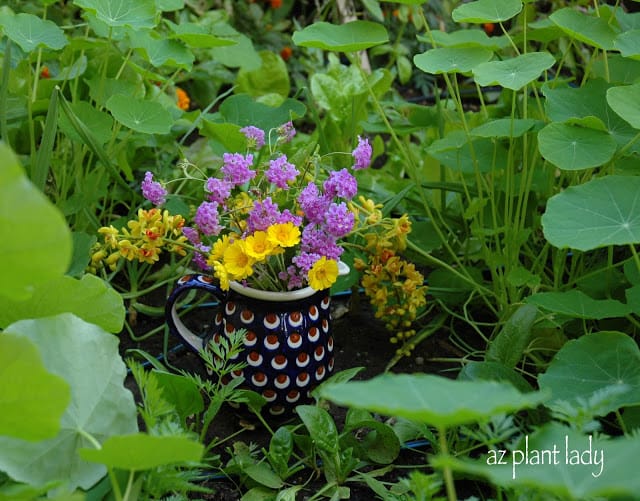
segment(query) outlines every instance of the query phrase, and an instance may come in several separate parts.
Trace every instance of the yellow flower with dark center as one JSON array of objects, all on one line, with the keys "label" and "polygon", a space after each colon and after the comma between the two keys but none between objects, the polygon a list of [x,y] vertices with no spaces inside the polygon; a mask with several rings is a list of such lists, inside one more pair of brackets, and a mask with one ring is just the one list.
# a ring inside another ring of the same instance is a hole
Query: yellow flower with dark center
[{"label": "yellow flower with dark center", "polygon": [[272,224],[267,230],[268,238],[270,242],[274,245],[286,248],[287,247],[292,247],[298,244],[300,241],[301,236],[300,229],[291,222],[284,223]]},{"label": "yellow flower with dark center", "polygon": [[262,261],[276,249],[273,243],[268,238],[266,231],[256,231],[245,239],[245,248],[248,255],[253,258],[259,261]]},{"label": "yellow flower with dark center", "polygon": [[249,276],[253,273],[253,265],[256,260],[247,254],[244,240],[237,239],[224,251],[223,258],[223,263],[231,278],[237,280],[241,280]]},{"label": "yellow flower with dark center", "polygon": [[338,266],[337,261],[329,259],[323,256],[314,263],[308,273],[308,280],[311,287],[316,290],[321,290],[329,288],[337,280],[338,274]]}]

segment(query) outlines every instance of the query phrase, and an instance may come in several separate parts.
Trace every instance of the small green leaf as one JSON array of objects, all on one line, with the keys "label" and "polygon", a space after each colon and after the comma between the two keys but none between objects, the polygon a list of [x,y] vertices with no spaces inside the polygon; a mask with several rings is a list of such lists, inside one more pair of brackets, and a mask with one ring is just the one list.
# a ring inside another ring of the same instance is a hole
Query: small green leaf
[{"label": "small green leaf", "polygon": [[516,389],[522,393],[533,391],[532,387],[522,375],[514,370],[507,367],[501,363],[484,361],[480,362],[476,361],[471,361],[465,364],[458,375],[458,380],[479,381],[500,381],[512,384]]},{"label": "small green leaf", "polygon": [[183,42],[188,46],[192,48],[209,48],[226,46],[230,45],[234,45],[238,42],[230,39],[218,37],[212,34],[204,27],[198,24],[186,22],[175,24],[165,20],[173,32],[170,38],[177,39]]},{"label": "small green leaf", "polygon": [[243,472],[247,474],[252,479],[260,484],[273,489],[278,489],[284,485],[284,483],[280,477],[275,474],[268,464],[264,463],[256,463],[243,468]]},{"label": "small green leaf", "polygon": [[74,4],[96,15],[97,19],[105,23],[111,27],[117,27],[128,26],[135,29],[146,28],[151,28],[155,26],[156,6],[154,0],[137,0],[134,2],[127,0],[74,0]]},{"label": "small green leaf", "polygon": [[319,48],[324,50],[346,52],[355,52],[388,42],[388,35],[385,28],[379,23],[358,20],[340,25],[336,25],[325,22],[317,22],[293,33],[292,40],[297,46]]},{"label": "small green leaf", "polygon": [[49,282],[37,285],[32,296],[28,300],[20,301],[8,298],[0,298],[0,328],[4,328],[11,323],[26,318],[41,318],[67,312],[73,313],[88,322],[98,325],[109,332],[117,333],[122,330],[125,316],[125,310],[122,298],[118,293],[103,280],[93,275],[86,275],[80,280],[67,276],[62,276]]},{"label": "small green leaf", "polygon": [[460,23],[495,23],[505,21],[517,15],[521,11],[523,6],[521,0],[478,0],[472,2],[464,3],[455,8],[452,12],[452,17],[455,22]]},{"label": "small green leaf", "polygon": [[433,49],[421,54],[415,55],[413,60],[415,65],[421,70],[430,74],[453,73],[468,73],[481,63],[489,61],[493,55],[492,51],[488,49],[476,47],[445,47]]},{"label": "small green leaf", "polygon": [[287,66],[283,59],[272,51],[260,51],[259,54],[263,64],[257,69],[249,70],[241,68],[237,73],[236,80],[237,89],[238,93],[244,93],[256,97],[263,96],[270,93],[276,93],[285,98],[289,95],[291,87]]},{"label": "small green leaf", "polygon": [[163,66],[179,68],[190,71],[196,56],[180,42],[176,40],[163,38],[157,38],[150,32],[138,30],[130,30],[128,32],[132,47],[140,50],[144,55],[149,63],[156,68]]},{"label": "small green leaf", "polygon": [[106,107],[112,114],[116,120],[135,131],[150,134],[168,134],[173,124],[173,119],[170,113],[159,103],[146,100],[133,98],[125,95],[117,94],[109,98],[106,103]]},{"label": "small green leaf", "polygon": [[617,35],[617,33],[609,22],[603,18],[582,12],[579,12],[576,8],[566,7],[552,13],[548,18],[567,34],[580,41],[604,50],[615,50],[614,41]]},{"label": "small green leaf", "polygon": [[637,98],[640,88],[640,82],[633,85],[614,87],[608,89],[606,95],[609,106],[622,118],[636,129],[640,129],[640,105]]},{"label": "small green leaf", "polygon": [[483,124],[471,130],[470,133],[472,136],[501,138],[516,137],[520,137],[531,130],[538,122],[533,119],[522,119],[500,118]]},{"label": "small green leaf", "polygon": [[220,113],[228,123],[243,127],[247,125],[253,125],[266,131],[279,126],[289,121],[304,116],[307,110],[305,105],[301,102],[294,99],[289,98],[285,100],[277,107],[270,106],[257,102],[250,96],[246,94],[239,94],[228,98],[220,105]]},{"label": "small green leaf", "polygon": [[594,299],[588,296],[580,290],[573,289],[565,292],[545,292],[535,294],[527,298],[527,303],[534,305],[549,311],[577,318],[596,319],[623,317],[631,313],[630,306],[613,299]]},{"label": "small green leaf", "polygon": [[47,20],[43,20],[32,14],[20,13],[14,16],[6,16],[0,17],[0,26],[2,26],[5,35],[15,43],[20,46],[23,51],[27,53],[31,52],[38,48],[43,47],[49,48],[55,50],[61,49],[69,43],[63,32],[54,22]]},{"label": "small green leaf", "polygon": [[640,196],[640,177],[611,175],[601,178],[597,178],[581,185],[571,186],[548,200],[546,211],[542,218],[542,224],[545,237],[551,244],[561,248],[572,248],[585,251],[609,245],[618,245],[631,244],[640,242],[640,204],[637,200]]},{"label": "small green leaf", "polygon": [[204,451],[204,446],[200,443],[186,437],[176,436],[154,436],[142,433],[134,433],[136,434],[112,436],[103,443],[101,449],[89,449],[85,448],[78,451],[80,456],[86,461],[104,464],[109,467],[137,471],[150,469],[165,465],[188,462],[195,462],[200,460]]},{"label": "small green leaf", "polygon": [[172,404],[184,422],[186,422],[188,416],[202,412],[204,405],[203,399],[198,387],[192,380],[183,376],[162,371],[153,370],[159,385],[162,389],[162,395],[164,399]]},{"label": "small green leaf", "polygon": [[434,30],[430,33],[431,37],[419,35],[417,37],[419,41],[431,44],[434,43],[438,47],[469,47],[484,48],[493,51],[499,50],[507,46],[509,42],[505,37],[490,37],[482,30],[477,30],[464,29],[450,32]]},{"label": "small green leaf", "polygon": [[611,386],[627,385],[626,391],[613,396],[609,407],[602,411],[603,415],[624,406],[640,404],[640,350],[634,340],[627,335],[619,332],[595,332],[567,342],[555,356],[545,373],[540,375],[538,379],[540,388],[551,391],[553,401],[564,400],[570,402],[591,397],[595,392],[602,391]]},{"label": "small green leaf", "polygon": [[547,160],[563,170],[578,170],[600,166],[605,164],[611,160],[617,148],[617,144],[614,138],[606,131],[560,123],[552,122],[543,128],[538,135],[538,145],[541,155]]},{"label": "small green leaf", "polygon": [[[109,114],[98,110],[86,101],[80,101],[70,104],[70,109],[81,122],[85,124],[91,124],[91,133],[98,143],[102,145],[109,141],[113,132],[113,119]],[[84,141],[78,133],[65,112],[59,115],[59,129],[71,139],[78,142],[83,143]]]},{"label": "small green leaf", "polygon": [[35,345],[26,338],[3,332],[0,336],[0,379],[4,384],[0,385],[0,435],[8,436],[25,440],[42,440],[55,436],[60,428],[60,419],[70,401],[70,390],[68,384],[62,378],[47,371]]},{"label": "small green leaf", "polygon": [[528,84],[538,79],[543,72],[553,66],[555,62],[555,58],[548,52],[531,52],[501,61],[492,61],[480,64],[473,69],[474,79],[480,86],[497,85],[513,90],[518,90]]},{"label": "small green leaf", "polygon": [[296,411],[303,422],[316,446],[323,451],[332,454],[339,452],[338,432],[332,416],[325,410],[319,407],[308,405],[297,406]]},{"label": "small green leaf", "polygon": [[496,337],[492,339],[485,355],[486,360],[500,362],[507,367],[513,368],[520,360],[529,342],[532,327],[537,315],[537,308],[532,304],[525,304],[518,308],[507,321],[502,329]]},{"label": "small green leaf", "polygon": [[14,155],[7,146],[0,144],[0,234],[7,236],[0,240],[0,256],[2,256],[3,274],[0,284],[0,295],[15,300],[27,299],[33,292],[36,286],[63,275],[67,269],[72,255],[71,233],[63,216],[39,190],[28,180]]},{"label": "small green leaf", "polygon": [[324,387],[321,396],[342,405],[365,409],[386,415],[402,417],[415,421],[444,428],[485,420],[494,415],[535,406],[546,399],[546,394],[538,393],[521,394],[511,384],[485,381],[455,381],[442,377],[426,374],[393,374],[389,373],[374,378],[368,381],[359,381],[343,383]]}]

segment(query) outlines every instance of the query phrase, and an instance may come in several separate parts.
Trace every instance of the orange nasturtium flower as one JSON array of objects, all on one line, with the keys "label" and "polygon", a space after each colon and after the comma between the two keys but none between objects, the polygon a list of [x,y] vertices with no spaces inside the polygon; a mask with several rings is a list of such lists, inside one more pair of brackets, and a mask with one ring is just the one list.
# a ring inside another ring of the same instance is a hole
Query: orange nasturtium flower
[{"label": "orange nasturtium flower", "polygon": [[179,87],[176,87],[176,93],[177,103],[177,107],[185,111],[189,110],[190,104],[190,98],[186,91]]},{"label": "orange nasturtium flower", "polygon": [[272,9],[277,9],[281,7],[282,5],[282,0],[270,0],[270,5]]},{"label": "orange nasturtium flower", "polygon": [[285,62],[289,60],[293,52],[291,48],[292,47],[286,46],[280,51],[280,55],[281,57]]},{"label": "orange nasturtium flower", "polygon": [[40,77],[44,79],[49,79],[50,77],[50,72],[48,67],[47,66],[43,66],[40,73]]}]

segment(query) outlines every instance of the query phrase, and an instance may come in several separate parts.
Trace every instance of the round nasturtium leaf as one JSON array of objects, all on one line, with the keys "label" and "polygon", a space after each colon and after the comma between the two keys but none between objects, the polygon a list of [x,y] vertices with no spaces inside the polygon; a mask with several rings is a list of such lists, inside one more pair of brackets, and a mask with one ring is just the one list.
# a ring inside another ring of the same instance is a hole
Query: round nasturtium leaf
[{"label": "round nasturtium leaf", "polygon": [[626,405],[640,405],[640,350],[634,340],[629,336],[620,332],[595,332],[567,342],[554,358],[545,373],[540,375],[538,379],[540,388],[550,390],[554,401],[563,400],[575,403],[579,399],[587,400],[597,392],[604,391],[609,387],[627,386],[625,391],[611,395],[609,404],[602,407],[601,416]]},{"label": "round nasturtium leaf", "polygon": [[588,14],[571,7],[567,7],[553,12],[548,18],[567,34],[580,41],[595,47],[605,50],[615,50],[614,41],[617,35],[617,33],[608,21],[603,18]]},{"label": "round nasturtium leaf", "polygon": [[541,155],[547,160],[563,170],[577,170],[601,166],[610,161],[617,148],[617,143],[608,131],[599,130],[562,123],[553,122],[544,127],[538,134],[538,145]]},{"label": "round nasturtium leaf", "polygon": [[0,296],[5,296],[15,300],[26,299],[33,293],[35,286],[64,275],[72,256],[72,243],[71,234],[63,215],[28,179],[19,165],[17,159],[8,147],[0,143],[0,235],[5,235],[0,240],[0,257],[3,268],[0,284]]},{"label": "round nasturtium leaf", "polygon": [[135,29],[155,27],[156,21],[156,5],[154,0],[138,0],[134,1],[126,0],[74,0],[74,4],[96,15],[96,18],[111,27],[117,27],[128,26]]},{"label": "round nasturtium leaf", "polygon": [[165,134],[169,133],[174,121],[169,111],[160,104],[156,102],[135,98],[120,94],[115,94],[108,99],[105,105],[117,121],[135,131],[150,134]]},{"label": "round nasturtium leaf", "polygon": [[145,470],[165,465],[187,462],[196,462],[200,460],[204,450],[204,446],[198,442],[182,436],[155,436],[142,433],[134,433],[136,434],[112,436],[103,443],[101,449],[92,449],[86,448],[79,451],[80,456],[87,461],[100,463],[113,468],[138,471]]},{"label": "round nasturtium leaf", "polygon": [[340,25],[336,25],[325,22],[318,22],[310,25],[299,31],[293,33],[292,40],[298,46],[319,48],[324,50],[344,52],[355,52],[388,42],[388,35],[386,30],[381,24],[368,21],[357,20]]},{"label": "round nasturtium leaf", "polygon": [[640,83],[626,86],[613,87],[608,89],[606,95],[609,106],[622,118],[636,129],[640,129],[640,104],[638,97],[640,94]]},{"label": "round nasturtium leaf", "polygon": [[455,22],[462,23],[493,23],[505,21],[519,14],[523,6],[522,0],[478,0],[472,2],[464,3],[460,5],[452,11],[452,17]]},{"label": "round nasturtium leaf", "polygon": [[470,135],[474,136],[499,138],[520,137],[532,129],[536,125],[537,121],[533,119],[521,119],[501,118],[499,119],[493,120],[476,127],[470,131]]},{"label": "round nasturtium leaf", "polygon": [[88,323],[69,313],[33,320],[21,320],[7,327],[7,332],[27,338],[37,346],[46,370],[64,379],[71,388],[71,402],[66,408],[60,421],[60,430],[55,437],[37,442],[30,442],[14,438],[0,436],[0,469],[16,481],[37,485],[65,479],[65,487],[72,491],[77,488],[88,489],[106,474],[106,469],[103,465],[82,461],[77,450],[91,446],[87,434],[101,443],[113,435],[134,433],[138,431],[136,406],[131,392],[124,387],[126,367],[118,351],[118,338],[95,325]]},{"label": "round nasturtium leaf", "polygon": [[339,404],[381,413],[385,415],[402,417],[418,422],[444,428],[485,420],[494,415],[535,406],[547,398],[545,394],[539,392],[521,393],[510,384],[491,381],[455,381],[443,377],[427,374],[385,374],[366,381],[356,381],[324,385],[320,388],[320,395]]},{"label": "round nasturtium leaf", "polygon": [[616,49],[620,51],[625,58],[640,59],[640,29],[631,29],[620,34],[615,38],[614,43]]},{"label": "round nasturtium leaf", "polygon": [[4,382],[0,386],[0,434],[25,440],[40,440],[50,438],[56,435],[60,428],[60,419],[70,400],[69,385],[60,377],[47,371],[35,345],[26,338],[3,332],[0,336],[0,381]]},{"label": "round nasturtium leaf", "polygon": [[601,319],[608,318],[623,317],[631,313],[631,306],[614,299],[594,299],[578,289],[573,289],[568,291],[557,291],[536,293],[526,299],[527,303],[532,304],[551,312],[558,313],[576,318],[593,319]]},{"label": "round nasturtium leaf", "polygon": [[13,16],[6,16],[1,19],[5,20],[0,25],[3,29],[5,35],[20,47],[24,52],[28,53],[40,47],[45,47],[51,49],[57,50],[61,49],[69,43],[63,32],[54,22],[47,20],[43,20],[32,14],[20,13]]},{"label": "round nasturtium leaf", "polygon": [[489,61],[494,53],[491,50],[479,47],[443,47],[429,50],[423,53],[414,56],[414,64],[421,70],[430,74],[453,73],[468,73],[475,67],[481,63]]},{"label": "round nasturtium leaf", "polygon": [[640,243],[640,177],[610,175],[605,177],[597,178],[581,185],[571,186],[548,200],[546,211],[542,218],[542,224],[545,237],[553,245],[560,248],[571,248],[586,251],[605,246]]},{"label": "round nasturtium leaf", "polygon": [[491,61],[477,65],[473,70],[474,78],[477,83],[482,86],[497,85],[513,90],[517,90],[534,81],[546,70],[552,67],[555,62],[555,58],[549,52],[531,52],[501,61]]}]

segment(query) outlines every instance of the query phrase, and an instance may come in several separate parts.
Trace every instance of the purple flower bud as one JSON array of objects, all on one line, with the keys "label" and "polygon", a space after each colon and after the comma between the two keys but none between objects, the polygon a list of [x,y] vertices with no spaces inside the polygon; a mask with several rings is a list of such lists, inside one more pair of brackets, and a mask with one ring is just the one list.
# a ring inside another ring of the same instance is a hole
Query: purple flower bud
[{"label": "purple flower bud", "polygon": [[265,132],[261,129],[257,127],[253,126],[247,126],[240,129],[240,132],[244,134],[247,140],[249,148],[253,148],[257,150],[261,149],[265,142]]},{"label": "purple flower bud", "polygon": [[283,154],[276,159],[270,161],[270,165],[265,174],[268,181],[274,184],[279,188],[284,189],[288,188],[288,183],[294,181],[299,172],[292,163],[287,161],[287,156]]},{"label": "purple flower bud", "polygon": [[372,152],[372,148],[367,138],[362,139],[359,135],[358,137],[358,144],[354,150],[353,149],[352,155],[355,159],[355,163],[353,167],[354,170],[358,170],[365,169],[369,166],[371,162]]},{"label": "purple flower bud", "polygon": [[194,221],[202,233],[207,236],[214,235],[218,235],[223,228],[219,223],[218,206],[217,202],[202,202],[198,208],[194,217]]},{"label": "purple flower bud", "polygon": [[147,171],[141,185],[142,193],[145,199],[149,200],[154,206],[159,206],[165,203],[166,199],[167,191],[159,182],[153,181],[153,173]]}]

